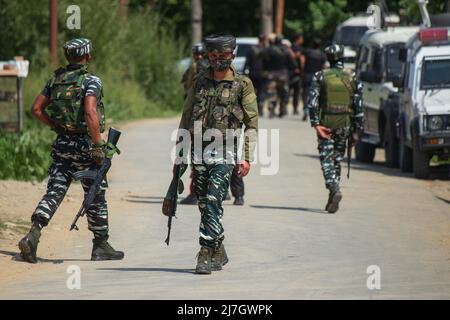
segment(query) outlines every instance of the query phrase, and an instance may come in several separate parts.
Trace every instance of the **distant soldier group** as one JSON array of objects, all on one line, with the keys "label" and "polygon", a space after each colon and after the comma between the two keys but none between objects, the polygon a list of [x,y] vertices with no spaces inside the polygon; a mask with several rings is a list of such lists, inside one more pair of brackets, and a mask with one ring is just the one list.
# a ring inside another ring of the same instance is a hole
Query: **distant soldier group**
[{"label": "distant soldier group", "polygon": [[313,76],[316,72],[321,70],[325,67],[326,59],[324,52],[320,50],[320,39],[314,39],[312,48],[303,49],[304,37],[299,33],[294,36],[292,44],[280,35],[270,34],[268,41],[268,46],[266,46],[266,39],[262,34],[259,38],[259,45],[251,49],[247,56],[244,70],[248,70],[250,78],[253,81],[258,98],[258,107],[259,115],[263,117],[264,103],[267,98],[268,104],[269,118],[287,116],[287,108],[291,94],[293,101],[293,115],[299,114],[299,102],[301,96],[303,104],[303,116],[302,120],[306,121],[308,117],[307,99]]}]

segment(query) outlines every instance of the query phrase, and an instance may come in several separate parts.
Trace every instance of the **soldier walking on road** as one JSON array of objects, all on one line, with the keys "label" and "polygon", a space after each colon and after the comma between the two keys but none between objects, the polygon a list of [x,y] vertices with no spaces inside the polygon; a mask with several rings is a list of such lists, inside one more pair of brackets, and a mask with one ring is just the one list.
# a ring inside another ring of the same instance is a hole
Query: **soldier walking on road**
[{"label": "soldier walking on road", "polygon": [[[212,35],[204,39],[210,65],[208,69],[198,75],[188,93],[179,127],[190,131],[191,141],[202,141],[201,151],[195,148],[195,144],[191,143],[191,152],[193,164],[193,183],[201,216],[199,243],[201,247],[198,256],[196,274],[210,274],[212,270],[220,270],[229,261],[223,243],[224,237],[224,229],[222,223],[223,211],[222,202],[228,190],[233,169],[238,165],[238,174],[242,177],[248,174],[256,142],[256,132],[258,125],[258,116],[256,96],[251,80],[245,76],[238,74],[231,64],[235,56],[233,52],[236,46],[236,38],[229,35]],[[210,142],[204,141],[203,136],[207,131],[219,134],[223,139],[219,144],[226,143],[225,139],[230,129],[234,130],[241,129],[245,124],[246,137],[242,161],[237,162],[237,144],[240,136],[234,136],[232,150],[227,146],[211,152],[211,156],[205,157]],[[255,134],[246,135],[251,132]]]},{"label": "soldier walking on road", "polygon": [[286,48],[282,44],[282,39],[281,35],[277,35],[275,39],[271,39],[271,45],[264,50],[264,66],[266,83],[267,87],[266,91],[269,102],[269,117],[275,117],[275,110],[279,99],[280,107],[278,116],[283,117],[286,113],[286,109],[289,99],[289,70],[293,68],[293,62],[289,53]]},{"label": "soldier walking on road", "polygon": [[305,58],[303,54],[303,45],[304,39],[302,34],[295,34],[294,41],[292,46],[290,49],[290,53],[293,61],[293,65],[294,69],[291,72],[290,90],[292,90],[293,94],[293,106],[294,112],[293,110],[294,115],[298,115],[298,108],[300,97],[302,85],[301,77],[305,62]]},{"label": "soldier walking on road", "polygon": [[354,74],[347,70],[343,69],[343,45],[333,45],[326,48],[325,52],[331,68],[316,73],[313,78],[309,98],[310,122],[317,132],[319,156],[326,186],[329,191],[329,197],[325,208],[330,214],[338,211],[342,195],[339,186],[341,175],[341,162],[345,156],[346,144],[350,136],[355,144],[359,139],[363,126],[364,116],[362,98],[362,85],[355,80]]},{"label": "soldier walking on road", "polygon": [[309,113],[307,100],[308,100],[309,93],[313,78],[316,73],[324,68],[327,58],[320,48],[321,42],[319,38],[313,39],[313,47],[306,49],[304,53],[305,59],[305,65],[302,82],[302,88],[303,110],[303,116],[302,120],[306,121]]},{"label": "soldier walking on road", "polygon": [[[52,146],[52,163],[49,169],[49,178],[46,192],[32,216],[32,227],[30,231],[19,243],[22,258],[26,261],[32,263],[37,263],[37,250],[42,228],[46,227],[64,198],[73,178],[72,173],[83,170],[95,170],[99,168],[107,156],[112,156],[117,150],[108,145],[102,140],[101,135],[105,128],[105,119],[104,106],[102,102],[102,84],[101,79],[87,71],[87,65],[91,58],[92,45],[89,39],[81,38],[68,41],[64,46],[64,51],[69,64],[55,71],[54,76],[50,79],[40,95],[36,97],[32,109],[33,115],[41,122],[48,126],[58,134]],[[88,228],[94,235],[91,260],[118,260],[124,258],[124,253],[113,249],[108,242],[108,210],[105,195],[107,184],[106,178],[92,204],[87,211]],[[93,181],[87,180],[81,180],[85,195]]]},{"label": "soldier walking on road", "polygon": [[257,94],[258,112],[260,116],[263,116],[263,111],[265,95],[265,83],[263,74],[264,70],[264,58],[263,54],[265,46],[266,39],[264,35],[259,35],[259,41],[258,46],[252,47],[247,56],[245,65],[244,70],[248,68],[249,72],[249,76],[253,84]]},{"label": "soldier walking on road", "polygon": [[206,69],[208,67],[208,63],[204,56],[205,53],[203,43],[197,43],[192,46],[192,58],[193,60],[191,64],[188,68],[184,73],[182,77],[182,81],[184,88],[186,94],[193,82],[194,77],[199,73]]}]

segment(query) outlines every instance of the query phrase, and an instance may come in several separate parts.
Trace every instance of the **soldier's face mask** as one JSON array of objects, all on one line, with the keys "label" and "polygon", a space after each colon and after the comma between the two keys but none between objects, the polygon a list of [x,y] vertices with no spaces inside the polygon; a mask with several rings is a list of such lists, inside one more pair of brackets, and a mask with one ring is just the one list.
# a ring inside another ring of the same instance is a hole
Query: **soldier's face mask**
[{"label": "soldier's face mask", "polygon": [[213,51],[208,54],[208,58],[211,66],[215,71],[224,71],[228,69],[230,67],[235,56],[232,52],[223,52]]}]

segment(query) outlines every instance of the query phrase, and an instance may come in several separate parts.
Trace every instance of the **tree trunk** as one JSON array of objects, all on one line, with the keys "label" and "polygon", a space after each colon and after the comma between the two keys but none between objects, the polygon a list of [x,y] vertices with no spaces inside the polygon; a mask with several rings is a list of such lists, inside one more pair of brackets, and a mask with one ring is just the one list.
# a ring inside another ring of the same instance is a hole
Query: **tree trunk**
[{"label": "tree trunk", "polygon": [[261,34],[263,34],[264,35],[267,40],[269,35],[269,34],[273,32],[273,5],[272,0],[261,0]]},{"label": "tree trunk", "polygon": [[192,0],[191,14],[192,34],[192,44],[202,42],[202,4],[201,0]]},{"label": "tree trunk", "polygon": [[57,4],[57,0],[50,0],[49,2],[50,18],[50,25],[49,48],[52,66],[56,68],[58,65],[58,52],[57,41],[58,31]]},{"label": "tree trunk", "polygon": [[122,17],[126,17],[127,13],[127,0],[119,0],[119,4],[120,16]]},{"label": "tree trunk", "polygon": [[283,30],[283,21],[285,4],[285,0],[277,0],[276,22],[276,33],[278,34],[282,34]]}]

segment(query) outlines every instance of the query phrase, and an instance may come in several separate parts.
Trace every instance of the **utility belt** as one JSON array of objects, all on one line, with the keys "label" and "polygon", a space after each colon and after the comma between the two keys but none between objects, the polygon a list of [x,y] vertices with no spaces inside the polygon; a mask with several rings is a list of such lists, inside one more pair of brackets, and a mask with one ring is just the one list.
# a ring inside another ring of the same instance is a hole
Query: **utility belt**
[{"label": "utility belt", "polygon": [[87,128],[85,129],[69,128],[58,126],[60,127],[53,128],[52,130],[58,134],[67,135],[75,135],[88,134],[88,132]]}]

